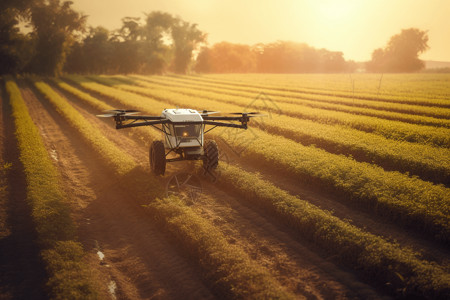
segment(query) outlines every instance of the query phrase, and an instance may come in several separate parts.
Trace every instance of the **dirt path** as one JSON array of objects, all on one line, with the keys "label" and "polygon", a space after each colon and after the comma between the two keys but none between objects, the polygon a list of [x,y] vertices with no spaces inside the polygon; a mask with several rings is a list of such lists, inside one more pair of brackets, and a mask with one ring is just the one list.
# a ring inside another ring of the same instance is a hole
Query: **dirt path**
[{"label": "dirt path", "polygon": [[88,253],[86,260],[93,267],[98,284],[103,287],[102,297],[125,299],[213,299],[214,296],[199,277],[200,270],[179,253],[174,245],[167,241],[153,224],[142,208],[129,197],[116,180],[108,176],[103,165],[97,161],[97,157],[54,110],[49,103],[26,85],[22,84],[21,88],[33,119],[38,125],[47,147],[62,174],[62,181],[73,209],[73,217],[78,227],[79,238]]},{"label": "dirt path", "polygon": [[[205,194],[196,200],[194,206],[203,217],[211,220],[227,237],[230,242],[239,245],[254,259],[260,264],[268,268],[281,283],[296,294],[305,296],[310,299],[324,298],[329,299],[361,298],[368,299],[382,297],[373,288],[363,283],[350,272],[344,271],[315,253],[317,249],[309,250],[310,245],[304,245],[287,233],[278,225],[274,224],[251,209],[239,203],[239,200],[221,190],[218,186],[203,181],[205,188]],[[147,151],[143,145],[137,145],[142,150],[137,150],[135,144],[126,136],[127,130],[118,131],[113,128],[111,124],[105,127],[101,119],[94,117],[95,112],[83,105],[77,100],[64,93],[74,107],[92,122],[100,127],[104,135],[110,137],[115,143],[121,143],[121,147],[128,153],[132,154],[138,160],[143,158],[141,151]],[[165,180],[175,173],[188,170],[189,163],[180,163],[176,164],[169,164]],[[147,160],[145,155],[145,164]]]},{"label": "dirt path", "polygon": [[[0,141],[1,164],[0,187],[0,299],[47,299],[44,289],[46,275],[39,257],[39,252],[36,243],[36,234],[32,220],[30,208],[26,200],[26,182],[22,166],[19,160],[19,152],[17,148],[17,142],[14,134],[15,130],[14,121],[4,85],[1,81],[0,96],[0,126],[1,130]],[[11,168],[4,172],[5,163],[12,163]]]}]

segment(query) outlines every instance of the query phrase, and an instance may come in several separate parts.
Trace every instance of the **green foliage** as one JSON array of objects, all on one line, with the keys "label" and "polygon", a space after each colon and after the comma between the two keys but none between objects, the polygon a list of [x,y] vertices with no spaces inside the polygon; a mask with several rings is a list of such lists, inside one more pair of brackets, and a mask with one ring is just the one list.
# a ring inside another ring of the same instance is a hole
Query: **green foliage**
[{"label": "green foliage", "polygon": [[42,257],[47,263],[46,268],[50,278],[47,284],[48,288],[52,291],[52,299],[97,299],[97,292],[88,279],[92,276],[87,266],[83,261],[84,255],[84,251],[82,247],[79,243],[72,241],[58,241],[53,248],[42,251]]},{"label": "green foliage", "polygon": [[26,46],[31,42],[29,38],[21,34],[19,28],[18,29],[19,20],[22,10],[12,3],[6,3],[4,7],[0,7],[0,74],[14,74],[20,72],[28,62],[29,57],[31,56],[30,47]]},{"label": "green foliage", "polygon": [[32,63],[32,68],[35,73],[53,76],[57,76],[61,74],[69,50],[74,41],[74,35],[84,29],[86,17],[75,11],[71,8],[72,2],[68,1],[61,2],[60,0],[51,0],[44,2],[39,2],[31,7],[31,19],[36,37],[37,41],[36,48],[36,54]]},{"label": "green foliage", "polygon": [[124,153],[115,147],[114,144],[103,135],[100,130],[90,125],[81,114],[49,86],[41,80],[36,80],[34,83],[36,87],[52,104],[58,112],[67,118],[69,124],[82,134],[83,138],[100,154],[104,162],[117,172],[118,175],[123,175],[129,172],[137,166],[136,163],[132,157]]},{"label": "green foliage", "polygon": [[197,28],[197,24],[191,24],[178,18],[176,18],[173,25],[171,29],[171,33],[173,41],[174,49],[174,72],[183,74],[187,72],[192,59],[192,55],[193,51],[197,49],[198,44],[202,43],[206,41],[206,34],[202,32]]},{"label": "green foliage", "polygon": [[82,260],[83,252],[81,245],[75,241],[75,229],[70,216],[69,206],[61,189],[58,173],[52,162],[40,136],[39,132],[28,112],[26,105],[23,100],[19,89],[13,80],[9,79],[5,81],[10,100],[16,127],[16,135],[20,152],[20,159],[24,168],[27,184],[27,199],[31,207],[33,220],[35,224],[39,243],[42,249],[41,254],[46,266],[49,277],[48,284],[52,298],[59,299],[95,299],[97,295],[90,281],[84,264]]},{"label": "green foliage", "polygon": [[428,36],[426,31],[422,31],[416,28],[412,28],[408,29],[403,29],[400,34],[392,36],[385,49],[376,49],[372,54],[372,60],[366,64],[367,69],[372,72],[412,72],[420,70],[424,67],[424,63],[418,59],[418,55],[428,49]]},{"label": "green foliage", "polygon": [[257,64],[258,72],[265,73],[301,73],[324,72],[331,72],[354,71],[348,69],[352,65],[345,62],[342,52],[334,52],[323,49],[316,49],[304,43],[298,43],[286,41],[277,41],[277,42],[258,46],[256,50],[257,52]]}]

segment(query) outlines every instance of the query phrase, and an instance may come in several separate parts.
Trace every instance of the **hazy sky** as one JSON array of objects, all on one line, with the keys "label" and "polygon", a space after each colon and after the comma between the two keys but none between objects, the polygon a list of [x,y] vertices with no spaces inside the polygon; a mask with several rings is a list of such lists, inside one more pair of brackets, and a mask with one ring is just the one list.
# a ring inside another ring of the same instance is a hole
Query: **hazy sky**
[{"label": "hazy sky", "polygon": [[72,0],[76,9],[89,16],[88,23],[93,26],[101,25],[111,30],[120,28],[122,18],[126,16],[137,17],[144,17],[144,13],[158,10],[170,13],[192,23],[197,23],[200,29],[208,34],[209,45],[223,41],[249,44],[273,42],[279,40],[288,40],[306,43],[314,47],[343,52],[345,58],[358,61],[369,60],[374,49],[384,47],[391,36],[398,33],[403,29],[414,27],[428,31],[430,49],[419,57],[422,59],[450,61],[450,0]]}]

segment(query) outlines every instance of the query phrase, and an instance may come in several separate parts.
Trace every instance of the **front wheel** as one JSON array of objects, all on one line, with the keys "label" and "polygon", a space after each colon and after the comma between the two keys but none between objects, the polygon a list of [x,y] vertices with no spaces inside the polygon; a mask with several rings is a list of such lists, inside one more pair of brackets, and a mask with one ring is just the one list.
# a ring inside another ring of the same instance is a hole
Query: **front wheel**
[{"label": "front wheel", "polygon": [[214,140],[209,140],[205,142],[204,151],[204,155],[203,166],[205,170],[213,170],[217,168],[218,166],[219,156],[219,152],[217,144]]},{"label": "front wheel", "polygon": [[152,172],[156,175],[164,175],[166,167],[166,163],[165,150],[164,145],[162,141],[153,141],[150,148],[149,155],[150,165]]}]

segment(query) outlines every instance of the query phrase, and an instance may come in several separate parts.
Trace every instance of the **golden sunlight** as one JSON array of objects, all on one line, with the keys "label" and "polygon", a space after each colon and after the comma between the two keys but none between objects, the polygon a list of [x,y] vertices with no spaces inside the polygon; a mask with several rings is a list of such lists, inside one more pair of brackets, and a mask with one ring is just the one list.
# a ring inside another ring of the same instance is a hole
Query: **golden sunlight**
[{"label": "golden sunlight", "polygon": [[325,1],[315,1],[310,3],[314,12],[316,13],[316,18],[325,19],[332,21],[336,21],[345,22],[347,17],[349,17],[355,10],[354,1],[345,1],[327,0]]}]

